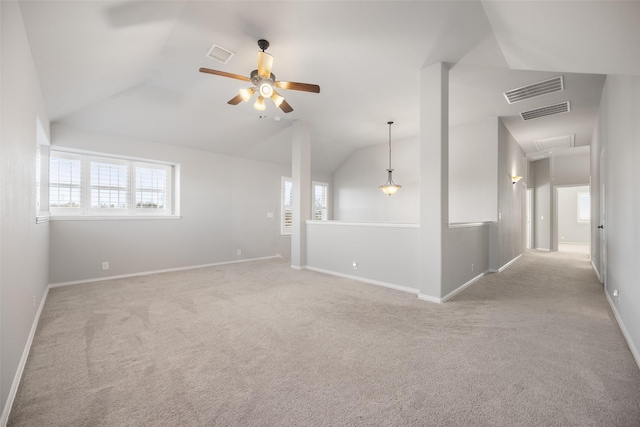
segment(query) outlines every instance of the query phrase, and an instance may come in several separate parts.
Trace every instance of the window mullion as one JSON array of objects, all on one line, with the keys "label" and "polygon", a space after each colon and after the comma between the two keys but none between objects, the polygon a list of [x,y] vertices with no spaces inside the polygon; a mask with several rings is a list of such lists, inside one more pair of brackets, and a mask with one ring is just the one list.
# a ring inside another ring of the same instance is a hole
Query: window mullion
[{"label": "window mullion", "polygon": [[136,177],[137,173],[136,168],[136,162],[131,161],[129,164],[130,171],[129,176],[129,214],[136,214],[136,190],[137,192],[136,183]]}]

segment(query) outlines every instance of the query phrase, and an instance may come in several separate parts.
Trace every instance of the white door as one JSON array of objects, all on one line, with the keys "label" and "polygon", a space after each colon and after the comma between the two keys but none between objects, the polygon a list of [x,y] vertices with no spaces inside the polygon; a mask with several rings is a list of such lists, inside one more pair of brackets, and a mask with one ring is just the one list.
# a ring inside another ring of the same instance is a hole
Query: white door
[{"label": "white door", "polygon": [[606,169],[605,164],[605,149],[603,148],[600,155],[600,224],[598,227],[600,230],[600,267],[601,279],[604,286],[606,289],[607,283],[606,279],[607,273],[607,251],[606,230],[605,225],[606,221],[605,196]]},{"label": "white door", "polygon": [[532,220],[533,216],[533,189],[527,187],[526,194],[526,201],[525,205],[526,213],[526,249],[532,249],[533,245],[533,224]]}]

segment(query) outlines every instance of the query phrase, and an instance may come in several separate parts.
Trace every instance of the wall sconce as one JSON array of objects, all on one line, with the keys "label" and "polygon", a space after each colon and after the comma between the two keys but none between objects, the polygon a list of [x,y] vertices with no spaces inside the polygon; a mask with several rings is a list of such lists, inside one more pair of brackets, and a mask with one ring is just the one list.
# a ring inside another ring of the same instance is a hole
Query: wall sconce
[{"label": "wall sconce", "polygon": [[512,175],[512,184],[515,184],[522,179],[522,176],[518,176],[514,175],[513,177]]}]

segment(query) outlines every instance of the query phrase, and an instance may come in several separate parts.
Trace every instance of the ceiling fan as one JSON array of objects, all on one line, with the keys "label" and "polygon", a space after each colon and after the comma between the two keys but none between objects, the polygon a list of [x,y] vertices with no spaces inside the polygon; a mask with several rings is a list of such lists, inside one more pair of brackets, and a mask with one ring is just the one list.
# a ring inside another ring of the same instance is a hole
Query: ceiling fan
[{"label": "ceiling fan", "polygon": [[273,60],[273,56],[264,51],[270,46],[268,40],[260,39],[257,44],[262,51],[258,53],[258,68],[251,72],[249,77],[206,68],[199,68],[200,72],[232,78],[252,83],[254,87],[242,89],[238,95],[228,101],[228,104],[236,105],[243,101],[247,102],[251,99],[254,93],[258,92],[258,98],[253,106],[258,110],[266,110],[265,99],[270,98],[276,106],[286,113],[293,111],[293,109],[287,102],[275,89],[295,90],[316,93],[320,93],[320,86],[313,84],[302,83],[283,81],[277,81],[275,76],[271,71]]}]

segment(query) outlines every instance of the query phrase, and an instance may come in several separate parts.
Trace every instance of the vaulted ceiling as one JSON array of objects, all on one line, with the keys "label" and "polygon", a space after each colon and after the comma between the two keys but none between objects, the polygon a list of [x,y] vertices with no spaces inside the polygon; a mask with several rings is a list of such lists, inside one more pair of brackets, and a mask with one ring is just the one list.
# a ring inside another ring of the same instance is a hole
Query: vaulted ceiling
[{"label": "vaulted ceiling", "polygon": [[[295,120],[306,120],[311,127],[313,169],[331,174],[356,149],[387,142],[387,120],[395,120],[393,140],[414,137],[419,133],[419,69],[437,62],[450,63],[450,118],[452,126],[499,115],[526,153],[536,152],[536,141],[575,133],[575,146],[589,145],[605,74],[640,74],[640,2],[594,1],[551,2],[463,1],[102,1],[22,1],[21,9],[51,121],[94,132],[126,136],[290,165],[291,123]],[[320,94],[281,90],[295,111],[285,114],[269,102],[264,113],[253,109],[252,103],[226,104],[246,84],[238,80],[198,73],[200,66],[248,76],[256,66],[259,38],[270,41],[268,52],[274,56],[273,72],[278,79],[319,84]],[[510,105],[506,102],[502,92],[560,75],[564,76],[566,90]],[[521,111],[570,100],[571,112],[524,122],[519,115]],[[213,43],[236,53],[226,65],[204,56]]]}]

